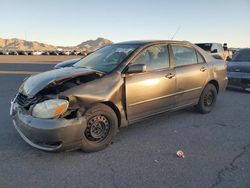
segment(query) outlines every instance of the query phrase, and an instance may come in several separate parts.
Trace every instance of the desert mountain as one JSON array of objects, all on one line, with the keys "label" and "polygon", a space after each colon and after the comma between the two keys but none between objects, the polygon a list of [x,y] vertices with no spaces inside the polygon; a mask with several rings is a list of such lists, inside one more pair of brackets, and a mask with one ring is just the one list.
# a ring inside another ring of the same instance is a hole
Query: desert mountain
[{"label": "desert mountain", "polygon": [[103,46],[108,44],[112,44],[113,42],[107,39],[103,38],[98,38],[95,40],[88,40],[79,44],[80,45],[75,46],[71,46],[67,47],[59,46],[56,48],[61,48],[65,50],[70,50],[85,51],[85,50],[88,51],[93,51]]},{"label": "desert mountain", "polygon": [[59,48],[61,48],[65,50],[73,50],[84,51],[82,50],[92,51],[101,47],[105,45],[113,43],[109,40],[104,38],[98,38],[95,40],[90,40],[83,42],[80,44],[76,46],[65,47],[63,46],[56,46],[48,44],[41,43],[34,41],[28,41],[20,39],[15,38],[11,39],[4,39],[0,38],[0,49],[9,50],[21,50],[42,51],[46,51],[55,50]]},{"label": "desert mountain", "polygon": [[95,40],[90,40],[80,43],[82,44],[77,45],[77,48],[80,49],[85,49],[89,51],[92,51],[97,49],[105,45],[110,44],[113,42],[109,40],[104,38],[98,38]]},{"label": "desert mountain", "polygon": [[4,49],[13,50],[53,50],[57,48],[55,46],[46,44],[33,41],[28,41],[20,39],[15,38],[11,39],[4,39],[0,38],[0,48]]}]

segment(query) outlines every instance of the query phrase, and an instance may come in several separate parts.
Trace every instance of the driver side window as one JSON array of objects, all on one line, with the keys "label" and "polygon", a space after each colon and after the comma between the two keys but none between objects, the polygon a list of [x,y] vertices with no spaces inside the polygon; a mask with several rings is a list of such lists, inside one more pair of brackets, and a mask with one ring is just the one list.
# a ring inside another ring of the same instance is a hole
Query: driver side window
[{"label": "driver side window", "polygon": [[161,69],[168,68],[169,66],[169,57],[167,45],[157,45],[149,47],[139,54],[133,64],[145,64],[147,67],[147,71],[159,70]]}]

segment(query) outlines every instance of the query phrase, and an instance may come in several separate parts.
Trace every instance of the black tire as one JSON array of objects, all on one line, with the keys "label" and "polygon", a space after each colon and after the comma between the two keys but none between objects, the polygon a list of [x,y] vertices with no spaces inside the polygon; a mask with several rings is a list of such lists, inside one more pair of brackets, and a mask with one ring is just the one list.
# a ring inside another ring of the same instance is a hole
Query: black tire
[{"label": "black tire", "polygon": [[207,85],[204,89],[200,97],[199,102],[196,107],[197,111],[204,114],[207,113],[211,112],[213,108],[215,105],[217,97],[217,91],[216,87],[212,84],[207,84]]},{"label": "black tire", "polygon": [[116,134],[118,130],[118,120],[116,115],[114,111],[108,106],[104,104],[97,104],[89,109],[85,114],[87,124],[86,128],[83,133],[83,137],[81,147],[82,150],[86,152],[94,152],[99,151],[107,147],[112,141]]}]

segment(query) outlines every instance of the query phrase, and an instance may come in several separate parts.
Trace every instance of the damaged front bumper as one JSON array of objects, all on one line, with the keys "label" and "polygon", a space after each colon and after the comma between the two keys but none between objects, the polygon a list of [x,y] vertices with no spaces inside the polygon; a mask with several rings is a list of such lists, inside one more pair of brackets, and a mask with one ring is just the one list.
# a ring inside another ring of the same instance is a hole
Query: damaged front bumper
[{"label": "damaged front bumper", "polygon": [[250,74],[248,73],[231,72],[228,72],[228,86],[227,86],[228,88],[237,89],[244,89],[242,90],[250,91]]},{"label": "damaged front bumper", "polygon": [[83,134],[86,127],[86,121],[84,117],[72,119],[66,119],[62,118],[54,119],[43,119],[35,118],[32,116],[24,109],[13,100],[11,103],[11,109],[10,113],[13,119],[13,123],[16,129],[22,138],[30,145],[36,148],[47,151],[54,151],[71,150],[80,148]]}]

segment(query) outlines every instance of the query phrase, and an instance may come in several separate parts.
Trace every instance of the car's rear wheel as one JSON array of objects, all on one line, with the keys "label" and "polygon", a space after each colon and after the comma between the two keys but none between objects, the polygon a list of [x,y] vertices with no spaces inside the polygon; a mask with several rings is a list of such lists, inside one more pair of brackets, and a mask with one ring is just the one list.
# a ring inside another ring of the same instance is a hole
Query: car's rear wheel
[{"label": "car's rear wheel", "polygon": [[118,120],[116,115],[114,111],[108,106],[104,104],[97,104],[88,110],[85,114],[87,124],[86,128],[83,133],[83,136],[81,149],[86,152],[95,152],[103,149],[107,147],[112,141],[116,134],[118,130]]},{"label": "car's rear wheel", "polygon": [[216,87],[212,84],[208,84],[204,89],[200,97],[199,102],[196,107],[199,112],[202,113],[207,113],[211,112],[211,111],[215,105],[217,97],[217,92]]}]

